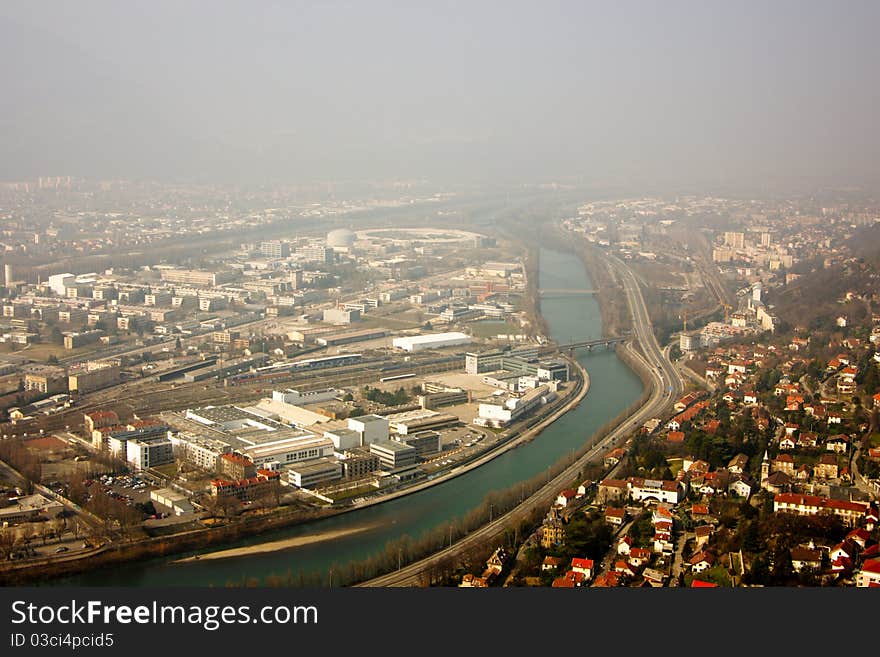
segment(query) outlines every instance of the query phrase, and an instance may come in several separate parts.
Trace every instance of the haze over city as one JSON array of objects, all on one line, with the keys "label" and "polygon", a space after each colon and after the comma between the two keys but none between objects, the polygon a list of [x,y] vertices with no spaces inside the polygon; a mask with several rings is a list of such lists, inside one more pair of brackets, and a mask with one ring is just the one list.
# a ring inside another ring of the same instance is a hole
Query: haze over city
[{"label": "haze over city", "polygon": [[[876,125],[879,4],[798,2],[477,2],[327,2],[0,3],[0,586],[241,587],[675,588],[880,587],[880,139]],[[580,627],[555,617],[535,629]],[[22,646],[40,634],[12,633],[12,647]]]},{"label": "haze over city", "polygon": [[249,183],[415,178],[457,183],[517,183],[563,179],[634,189],[749,188],[876,185],[880,139],[874,125],[880,92],[874,80],[880,48],[875,32],[880,10],[876,2],[540,2],[328,2],[282,3],[186,2],[117,3],[7,2],[0,6],[0,75],[3,81],[0,139],[4,145],[0,179],[15,180],[41,175]]}]

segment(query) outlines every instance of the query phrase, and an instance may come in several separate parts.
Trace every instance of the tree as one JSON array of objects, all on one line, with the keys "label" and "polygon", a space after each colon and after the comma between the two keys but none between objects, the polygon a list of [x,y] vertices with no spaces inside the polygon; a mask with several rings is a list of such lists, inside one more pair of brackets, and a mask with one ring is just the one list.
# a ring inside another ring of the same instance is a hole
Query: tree
[{"label": "tree", "polygon": [[54,344],[63,345],[64,341],[64,336],[61,330],[57,326],[53,326],[50,333],[50,341]]}]

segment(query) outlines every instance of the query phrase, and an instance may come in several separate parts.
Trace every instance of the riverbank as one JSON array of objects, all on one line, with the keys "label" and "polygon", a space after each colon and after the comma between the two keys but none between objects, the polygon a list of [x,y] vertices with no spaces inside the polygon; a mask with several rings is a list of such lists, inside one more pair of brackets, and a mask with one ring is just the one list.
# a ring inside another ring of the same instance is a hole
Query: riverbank
[{"label": "riverbank", "polygon": [[[661,387],[651,373],[652,367],[637,350],[636,345],[628,340],[617,352],[618,358],[642,381],[643,389],[638,399],[609,422],[595,431],[572,459],[559,461],[548,469],[547,483],[537,488],[530,481],[528,497],[511,507],[493,521],[491,517],[455,544],[427,554],[402,569],[361,581],[357,586],[371,587],[380,586],[428,586],[437,581],[445,581],[461,562],[489,547],[508,540],[510,534],[520,527],[522,536],[529,535],[543,515],[544,510],[562,488],[578,485],[586,469],[613,448],[622,446],[638,428],[638,424],[648,419],[662,401]],[[610,476],[616,466],[606,470],[602,476]],[[480,562],[486,555],[481,553],[475,562]]]},{"label": "riverbank", "polygon": [[[645,384],[642,393],[636,401],[604,425],[597,429],[571,458],[561,460],[548,469],[546,483],[535,488],[533,480],[526,485],[530,491],[526,497],[494,519],[490,516],[488,521],[472,529],[459,541],[448,547],[428,553],[395,572],[389,572],[355,583],[359,587],[416,586],[431,586],[436,580],[443,581],[465,561],[479,554],[474,563],[482,563],[496,544],[508,541],[511,534],[527,536],[539,525],[547,507],[562,489],[579,485],[584,472],[592,462],[601,460],[605,453],[624,444],[628,434],[635,428],[630,426],[631,417],[643,410],[658,393],[656,383],[650,374],[650,367],[635,350],[631,342],[627,342],[618,352],[618,356]],[[617,465],[604,469],[603,477],[614,471]],[[508,496],[516,491],[507,490]]]},{"label": "riverbank", "polygon": [[370,530],[373,526],[368,525],[362,527],[291,538],[263,543],[253,546],[224,549],[183,558],[172,561],[171,563],[181,563],[219,559],[231,558],[278,551],[297,547],[326,540],[330,540]]},{"label": "riverbank", "polygon": [[[531,440],[557,419],[577,406],[584,399],[590,388],[589,374],[577,361],[569,360],[577,375],[572,379],[574,383],[557,402],[558,406],[546,417],[539,416],[514,429],[509,439],[485,453],[429,481],[425,481],[349,507],[322,509],[307,517],[278,514],[268,514],[217,527],[203,528],[164,537],[149,538],[129,543],[114,543],[103,546],[100,551],[68,557],[61,561],[43,559],[38,562],[0,563],[0,585],[20,585],[49,580],[58,576],[82,573],[112,565],[142,559],[161,557],[230,543],[271,531],[335,516],[390,502],[440,484],[465,474],[515,448]],[[230,548],[225,558],[241,557],[284,549],[278,546],[284,541],[275,541],[275,548],[261,549],[262,544]],[[313,540],[287,543],[287,548],[330,540],[349,534],[329,532],[314,535]]]}]

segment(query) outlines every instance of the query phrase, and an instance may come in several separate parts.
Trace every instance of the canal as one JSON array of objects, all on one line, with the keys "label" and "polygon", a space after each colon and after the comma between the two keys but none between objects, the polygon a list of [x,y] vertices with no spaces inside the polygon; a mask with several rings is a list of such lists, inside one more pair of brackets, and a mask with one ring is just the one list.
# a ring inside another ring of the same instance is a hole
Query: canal
[{"label": "canal", "polygon": [[[237,542],[233,547],[255,546],[272,542],[285,541],[306,543],[286,549],[223,559],[176,562],[187,554],[112,567],[50,582],[54,585],[104,586],[223,586],[256,578],[262,585],[270,575],[284,576],[288,573],[321,574],[326,580],[333,564],[365,559],[382,552],[387,543],[405,534],[415,538],[428,530],[444,525],[476,508],[488,492],[507,488],[544,471],[561,457],[582,445],[594,431],[617,415],[640,396],[643,384],[611,350],[580,351],[578,359],[590,373],[591,389],[582,403],[525,445],[509,451],[477,469],[446,482],[390,502],[303,525],[278,530]],[[542,311],[554,339],[561,343],[602,337],[602,325],[598,304],[592,296],[577,293],[569,296],[556,294],[542,300]],[[580,260],[572,255],[542,248],[539,275],[541,288],[580,290],[593,288]],[[316,542],[313,537],[324,534],[333,537]]]}]

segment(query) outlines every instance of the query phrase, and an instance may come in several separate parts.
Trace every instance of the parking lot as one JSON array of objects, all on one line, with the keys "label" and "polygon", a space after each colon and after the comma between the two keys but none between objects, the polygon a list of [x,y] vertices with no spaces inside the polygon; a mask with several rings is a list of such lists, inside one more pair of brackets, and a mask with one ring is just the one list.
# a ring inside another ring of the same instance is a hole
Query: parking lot
[{"label": "parking lot", "polygon": [[87,486],[91,482],[90,490],[94,489],[97,484],[112,498],[125,502],[130,505],[150,502],[150,491],[157,488],[144,479],[136,475],[123,475],[115,477],[104,475],[93,480],[87,480]]}]

